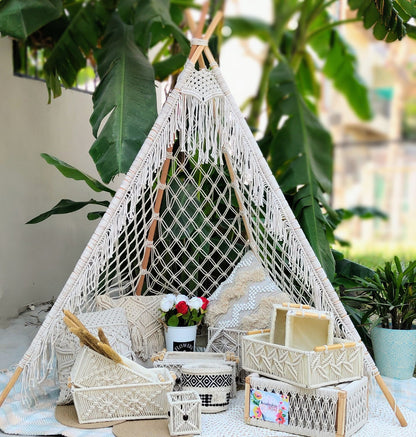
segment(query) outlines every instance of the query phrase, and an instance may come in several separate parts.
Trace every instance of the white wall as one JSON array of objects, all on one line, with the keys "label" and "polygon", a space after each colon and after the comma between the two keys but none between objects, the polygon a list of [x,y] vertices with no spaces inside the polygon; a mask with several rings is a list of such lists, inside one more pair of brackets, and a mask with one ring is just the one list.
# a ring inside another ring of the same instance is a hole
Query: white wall
[{"label": "white wall", "polygon": [[26,305],[33,302],[41,302],[59,294],[98,222],[87,221],[85,209],[69,215],[54,216],[39,224],[25,225],[26,221],[49,209],[64,197],[74,200],[107,199],[106,195],[93,192],[85,183],[64,178],[54,167],[49,165],[40,157],[40,153],[45,152],[55,156],[97,177],[97,173],[88,152],[93,140],[89,120],[92,109],[91,95],[64,89],[63,95],[48,105],[46,87],[43,82],[12,76],[12,48],[10,39],[0,38],[0,260],[0,323],[14,316]]}]

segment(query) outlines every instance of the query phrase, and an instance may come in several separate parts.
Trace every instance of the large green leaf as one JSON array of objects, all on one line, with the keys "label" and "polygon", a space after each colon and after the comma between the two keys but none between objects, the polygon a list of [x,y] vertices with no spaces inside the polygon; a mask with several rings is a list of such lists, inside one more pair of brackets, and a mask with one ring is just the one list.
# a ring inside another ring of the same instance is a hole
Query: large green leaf
[{"label": "large green leaf", "polygon": [[52,91],[55,98],[61,94],[61,89],[58,85],[60,79],[66,88],[74,85],[79,70],[86,66],[86,56],[96,47],[98,39],[103,32],[105,24],[110,15],[106,10],[102,8],[98,9],[93,3],[78,4],[77,7],[72,9],[73,15],[69,17],[69,24],[54,47],[44,67],[49,93]]},{"label": "large green leaf", "polygon": [[155,72],[155,76],[156,80],[162,81],[166,79],[170,75],[182,68],[186,61],[186,56],[181,53],[170,56],[165,60],[152,64]]},{"label": "large green leaf", "polygon": [[[101,49],[96,54],[98,65],[98,70],[101,80],[93,96],[94,110],[90,120],[96,140],[89,151],[103,180],[107,184],[116,174],[127,172],[130,166],[147,135],[157,116],[153,69],[147,59],[134,42],[132,26],[124,24],[115,13],[108,25]],[[108,119],[102,127],[103,121],[108,115]]]},{"label": "large green leaf", "polygon": [[271,37],[271,29],[270,25],[266,22],[260,19],[249,17],[239,16],[241,17],[229,17],[225,19],[225,26],[227,26],[231,29],[231,33],[230,37],[238,37],[243,38],[256,37],[265,42],[269,41]]},{"label": "large green leaf", "polygon": [[77,211],[88,205],[100,205],[106,207],[110,206],[108,201],[97,201],[93,199],[86,201],[78,202],[67,199],[63,199],[50,210],[37,216],[26,223],[27,224],[35,224],[45,220],[52,215],[65,214]]},{"label": "large green leaf", "polygon": [[[280,185],[284,191],[294,191],[298,186],[313,182],[318,184],[324,192],[330,193],[331,189],[332,173],[332,153],[333,147],[330,135],[306,105],[297,87],[293,73],[289,66],[284,62],[280,62],[271,72],[269,82],[268,103],[273,112],[270,115],[270,124],[274,130],[273,148],[271,152],[272,164],[273,169],[278,169],[287,162],[291,161],[289,168],[279,180]],[[285,123],[280,128],[278,124],[283,117],[288,117]]]},{"label": "large green leaf", "polygon": [[310,30],[315,35],[310,38],[309,42],[312,48],[324,62],[323,72],[328,78],[332,80],[335,88],[342,93],[355,113],[362,119],[367,120],[372,117],[372,113],[367,88],[359,74],[357,58],[353,50],[346,40],[344,40],[338,30],[334,28],[319,31],[331,23],[331,18],[327,11],[323,11],[314,21],[311,25]]},{"label": "large green leaf", "polygon": [[[332,170],[332,154],[333,146],[330,136],[304,101],[296,85],[294,74],[290,68],[285,62],[281,61],[271,72],[269,81],[268,104],[271,111],[268,129],[271,140],[270,150],[272,171],[279,175],[278,180],[281,187],[284,192],[292,195],[294,212],[319,260],[326,271],[328,277],[332,278],[334,271],[334,261],[326,237],[326,221],[321,209],[323,194],[331,192]],[[285,167],[285,171],[280,173],[281,167]]]},{"label": "large green leaf", "polygon": [[134,20],[134,30],[135,40],[138,45],[143,51],[147,51],[149,47],[171,35],[176,39],[185,55],[188,54],[190,47],[189,42],[179,27],[173,20],[170,14],[169,0],[137,0],[135,3],[136,8]]},{"label": "large green leaf", "polygon": [[97,192],[105,191],[109,193],[114,197],[115,191],[110,188],[94,178],[59,159],[46,153],[42,153],[41,156],[47,163],[52,165],[56,167],[65,177],[70,178],[76,180],[81,180],[85,181],[90,188]]},{"label": "large green leaf", "polygon": [[352,10],[357,10],[357,16],[362,19],[365,27],[369,28],[373,26],[373,34],[378,39],[384,39],[388,42],[402,39],[406,34],[406,28],[403,16],[407,22],[415,14],[414,2],[407,0],[348,0],[348,4]]},{"label": "large green leaf", "polygon": [[0,2],[0,32],[4,35],[8,35],[20,39],[25,39],[31,34],[46,24],[62,15],[63,9],[62,4],[62,0],[4,0]]}]

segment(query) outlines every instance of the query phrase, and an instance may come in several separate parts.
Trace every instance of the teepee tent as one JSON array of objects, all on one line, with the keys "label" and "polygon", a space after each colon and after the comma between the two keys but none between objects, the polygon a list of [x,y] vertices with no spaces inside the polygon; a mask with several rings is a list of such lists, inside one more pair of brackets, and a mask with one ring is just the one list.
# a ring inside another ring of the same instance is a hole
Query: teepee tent
[{"label": "teepee tent", "polygon": [[[95,297],[108,292],[122,296],[134,294],[161,294],[177,290],[190,296],[197,295],[209,296],[230,273],[249,248],[256,254],[272,278],[294,302],[310,304],[321,310],[332,311],[335,316],[335,335],[360,342],[358,334],[296,220],[228,88],[207,46],[207,42],[219,19],[217,14],[203,38],[193,40],[193,51],[141,149],[64,287],[28,350],[19,363],[16,372],[0,398],[0,406],[21,373],[25,391],[36,390],[49,373],[53,364],[53,344],[61,325],[62,309],[66,308],[76,313],[95,310]],[[365,365],[368,373],[376,378],[403,426],[406,422],[383,382],[371,357],[366,350]],[[210,68],[194,68],[203,50],[210,62]]]}]

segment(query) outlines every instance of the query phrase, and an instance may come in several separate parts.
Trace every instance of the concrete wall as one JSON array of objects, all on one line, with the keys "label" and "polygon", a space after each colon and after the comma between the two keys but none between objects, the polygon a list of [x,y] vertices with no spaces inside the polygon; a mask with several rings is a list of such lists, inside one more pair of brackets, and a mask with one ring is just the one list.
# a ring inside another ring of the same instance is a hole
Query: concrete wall
[{"label": "concrete wall", "polygon": [[39,224],[25,225],[26,221],[49,209],[63,198],[75,200],[102,199],[108,198],[105,194],[95,193],[83,182],[67,179],[40,157],[40,153],[45,152],[55,156],[97,177],[97,173],[88,152],[93,140],[89,120],[92,109],[91,95],[64,89],[63,95],[48,105],[46,87],[43,82],[12,76],[12,48],[10,39],[0,38],[0,45],[0,213],[0,324],[17,315],[19,310],[33,302],[42,302],[58,295],[98,223],[87,221],[85,209],[69,215],[54,216]]}]

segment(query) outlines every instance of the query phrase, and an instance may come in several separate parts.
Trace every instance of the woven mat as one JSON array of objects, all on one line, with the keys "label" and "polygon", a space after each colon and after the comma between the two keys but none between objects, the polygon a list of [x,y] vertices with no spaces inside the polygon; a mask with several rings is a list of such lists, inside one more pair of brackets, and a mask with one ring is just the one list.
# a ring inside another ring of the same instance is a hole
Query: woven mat
[{"label": "woven mat", "polygon": [[[0,428],[5,434],[24,435],[61,435],[69,437],[85,437],[93,435],[97,437],[113,437],[113,433],[111,428],[93,430],[66,427],[58,422],[55,418],[55,403],[59,393],[53,381],[49,381],[45,386],[45,392],[35,409],[23,408],[20,401],[20,384],[17,383],[0,410]],[[406,437],[416,437],[416,379],[404,381],[391,380],[386,377],[386,382],[391,388],[399,406],[408,422],[408,427],[404,428],[400,426],[388,404],[376,389],[370,399],[370,416],[369,421],[355,436],[360,437],[379,437],[383,436]],[[270,430],[246,425],[243,420],[244,400],[244,391],[239,391],[237,397],[231,401],[229,409],[222,413],[202,415],[202,437],[237,437],[249,435],[255,437],[287,436],[288,433],[274,432]],[[11,375],[11,372],[0,374],[0,391],[6,385]],[[415,411],[408,409],[413,407]]]}]

